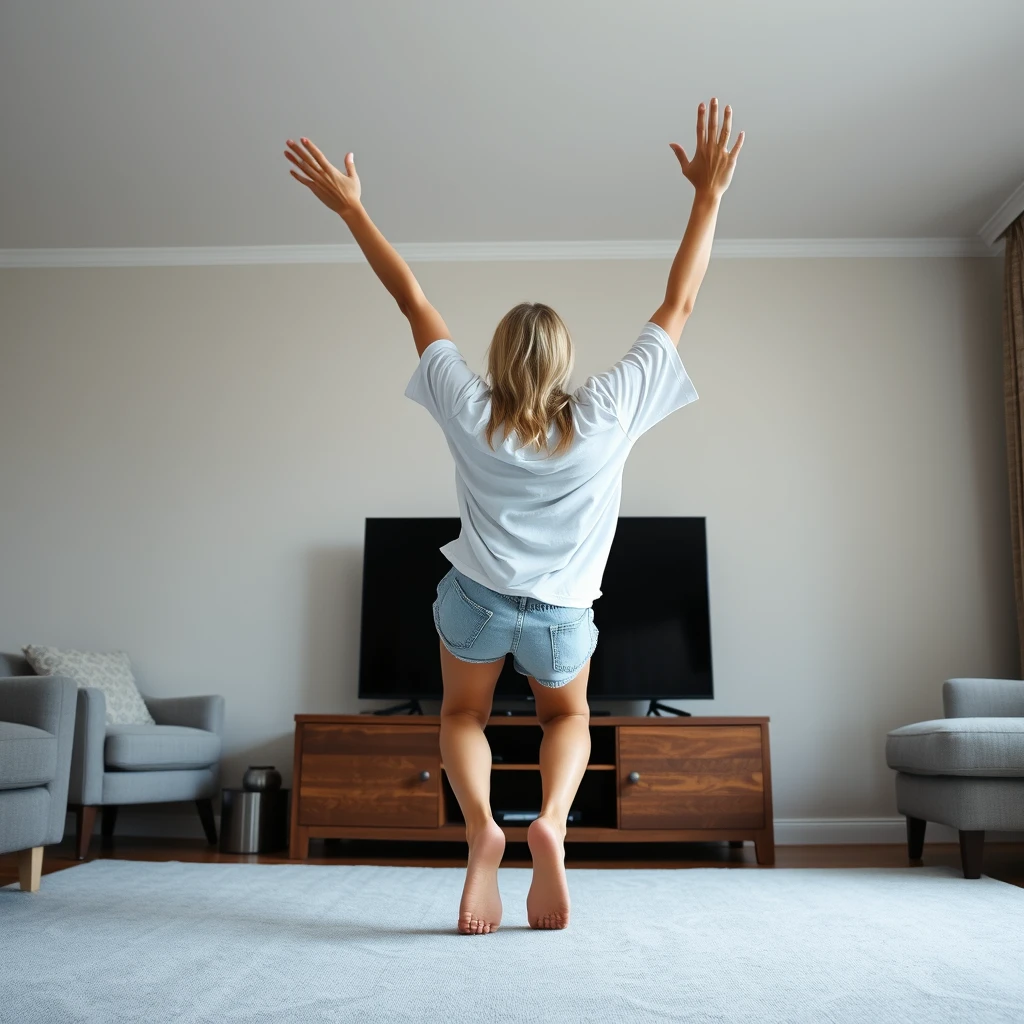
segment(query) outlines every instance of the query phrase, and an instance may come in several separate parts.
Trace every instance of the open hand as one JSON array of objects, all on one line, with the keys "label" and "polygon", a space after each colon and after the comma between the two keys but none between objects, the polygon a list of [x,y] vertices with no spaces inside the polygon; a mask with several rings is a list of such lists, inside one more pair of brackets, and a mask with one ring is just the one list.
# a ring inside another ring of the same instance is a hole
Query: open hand
[{"label": "open hand", "polygon": [[728,152],[726,145],[731,132],[732,110],[730,106],[725,107],[723,124],[720,133],[718,125],[718,100],[713,97],[710,102],[710,122],[706,117],[705,106],[702,102],[698,108],[696,153],[692,160],[688,160],[682,147],[675,143],[669,143],[678,158],[684,176],[692,183],[697,191],[720,197],[730,184],[735,166],[744,138],[744,133],[740,132],[733,149]]},{"label": "open hand", "polygon": [[333,166],[316,146],[308,138],[301,138],[302,146],[289,139],[285,156],[301,170],[302,174],[293,169],[290,173],[300,182],[305,185],[329,208],[343,217],[359,208],[360,204],[361,187],[354,163],[354,153],[348,153],[345,158],[346,174]]}]

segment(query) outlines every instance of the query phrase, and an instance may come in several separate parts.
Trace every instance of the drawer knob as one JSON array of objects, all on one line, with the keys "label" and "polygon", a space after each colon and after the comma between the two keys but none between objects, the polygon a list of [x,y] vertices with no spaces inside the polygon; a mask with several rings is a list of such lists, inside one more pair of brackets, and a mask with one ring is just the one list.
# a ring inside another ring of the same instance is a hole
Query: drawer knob
[{"label": "drawer knob", "polygon": [[422,770],[419,777],[421,781],[426,781],[430,779],[430,772],[427,770]]},{"label": "drawer knob", "polygon": [[627,778],[630,783],[637,783],[640,778],[640,774],[636,771],[632,771]]}]

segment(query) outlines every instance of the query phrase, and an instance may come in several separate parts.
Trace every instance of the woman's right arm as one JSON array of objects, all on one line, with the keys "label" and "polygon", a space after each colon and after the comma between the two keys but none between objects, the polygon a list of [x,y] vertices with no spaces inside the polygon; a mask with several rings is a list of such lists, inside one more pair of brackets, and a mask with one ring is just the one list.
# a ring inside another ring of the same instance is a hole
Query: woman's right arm
[{"label": "woman's right arm", "polygon": [[741,132],[732,151],[725,149],[731,131],[732,109],[726,105],[722,130],[718,129],[718,98],[711,98],[709,125],[706,120],[704,103],[698,107],[696,152],[693,160],[688,160],[681,146],[670,143],[679,160],[683,174],[696,188],[689,222],[670,270],[664,302],[649,320],[661,327],[677,346],[685,323],[692,311],[698,291],[708,267],[721,198],[730,183],[744,136]]}]

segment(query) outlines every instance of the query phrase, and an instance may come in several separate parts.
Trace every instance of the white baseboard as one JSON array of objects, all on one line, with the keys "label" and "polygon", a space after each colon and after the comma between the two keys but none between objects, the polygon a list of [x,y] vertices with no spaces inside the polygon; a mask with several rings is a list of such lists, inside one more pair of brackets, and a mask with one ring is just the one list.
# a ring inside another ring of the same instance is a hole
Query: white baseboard
[{"label": "white baseboard", "polygon": [[[775,845],[906,844],[906,820],[901,816],[882,818],[820,818],[775,820]],[[185,813],[169,807],[165,812],[149,806],[136,811],[124,806],[118,814],[117,834],[146,837],[200,838],[204,836],[197,812]],[[958,834],[955,829],[936,823],[929,823],[926,830],[926,842],[958,842]],[[1024,832],[993,832],[986,837],[993,842],[1024,842]],[[72,835],[74,830],[74,816],[69,814],[66,835]],[[96,831],[100,831],[98,815]],[[217,814],[218,830],[221,824]]]}]

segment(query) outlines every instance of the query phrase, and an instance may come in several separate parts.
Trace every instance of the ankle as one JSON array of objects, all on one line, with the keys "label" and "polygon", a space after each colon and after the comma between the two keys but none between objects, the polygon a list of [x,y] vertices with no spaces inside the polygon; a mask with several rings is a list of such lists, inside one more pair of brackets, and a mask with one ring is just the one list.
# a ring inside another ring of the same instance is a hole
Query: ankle
[{"label": "ankle", "polygon": [[476,836],[482,832],[491,829],[496,824],[491,816],[466,824],[466,837],[468,843],[472,843]]},{"label": "ankle", "polygon": [[539,818],[547,822],[556,829],[564,841],[567,829],[566,822],[566,817],[548,812],[541,812]]}]

